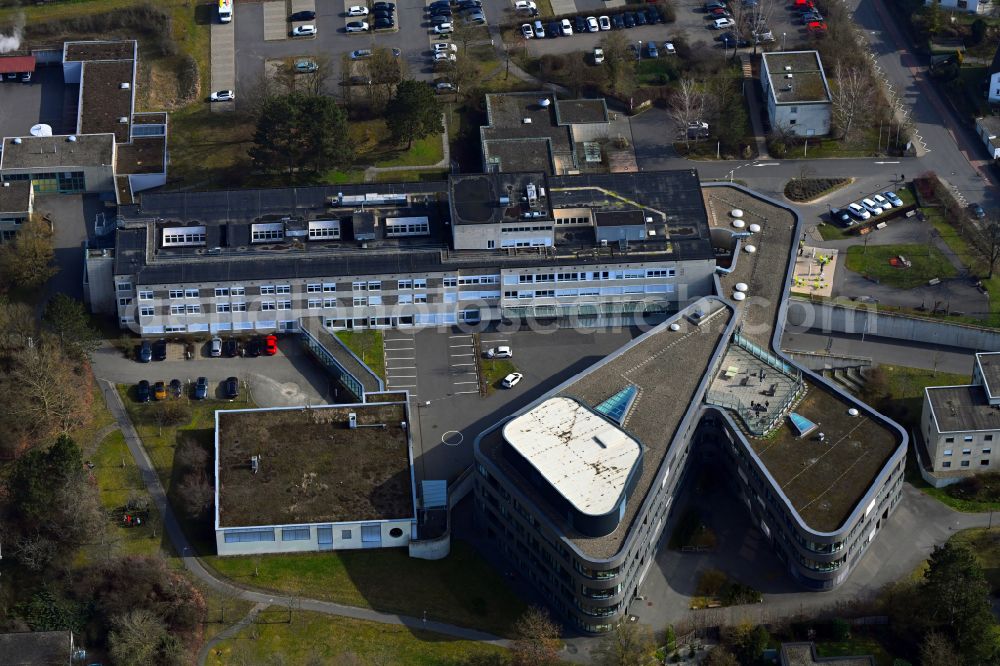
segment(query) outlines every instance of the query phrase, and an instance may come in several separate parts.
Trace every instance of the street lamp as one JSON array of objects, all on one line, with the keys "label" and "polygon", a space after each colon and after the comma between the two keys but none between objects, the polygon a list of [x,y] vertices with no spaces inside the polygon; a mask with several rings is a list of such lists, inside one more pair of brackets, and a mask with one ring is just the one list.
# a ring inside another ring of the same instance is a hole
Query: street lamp
[{"label": "street lamp", "polygon": [[781,48],[783,52],[785,49],[785,41],[786,33],[784,32],[782,32],[782,44]]},{"label": "street lamp", "polygon": [[638,43],[637,60],[641,60],[642,42],[642,40],[639,40]]}]

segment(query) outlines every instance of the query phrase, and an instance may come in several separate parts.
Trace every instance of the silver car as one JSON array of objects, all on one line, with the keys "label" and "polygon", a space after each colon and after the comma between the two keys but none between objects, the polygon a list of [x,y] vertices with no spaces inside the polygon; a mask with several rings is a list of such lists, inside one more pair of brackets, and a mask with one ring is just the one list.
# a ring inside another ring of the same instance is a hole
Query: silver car
[{"label": "silver car", "polygon": [[213,337],[210,342],[210,357],[221,357],[222,353],[222,346],[223,342],[221,338],[217,337]]}]

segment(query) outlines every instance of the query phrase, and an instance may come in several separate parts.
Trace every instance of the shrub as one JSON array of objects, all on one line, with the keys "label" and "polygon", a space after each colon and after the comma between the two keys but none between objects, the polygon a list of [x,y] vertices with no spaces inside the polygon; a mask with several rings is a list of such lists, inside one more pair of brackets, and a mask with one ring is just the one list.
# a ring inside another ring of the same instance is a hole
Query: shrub
[{"label": "shrub", "polygon": [[849,623],[845,620],[841,618],[835,618],[832,622],[830,627],[831,633],[831,637],[836,641],[845,641],[849,639],[851,635],[851,628]]},{"label": "shrub", "polygon": [[178,70],[178,84],[179,93],[183,101],[189,101],[194,99],[198,96],[200,89],[200,74],[197,61],[194,57],[189,54],[185,54],[182,58]]},{"label": "shrub", "polygon": [[971,25],[971,35],[967,44],[970,46],[981,44],[985,39],[987,30],[987,26],[984,20],[978,17]]}]

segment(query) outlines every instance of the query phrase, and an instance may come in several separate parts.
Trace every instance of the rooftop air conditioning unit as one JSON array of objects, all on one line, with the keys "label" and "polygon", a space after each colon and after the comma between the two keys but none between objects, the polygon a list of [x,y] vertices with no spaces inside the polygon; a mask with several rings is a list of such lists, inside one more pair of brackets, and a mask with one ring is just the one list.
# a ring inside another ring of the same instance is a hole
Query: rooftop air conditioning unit
[{"label": "rooftop air conditioning unit", "polygon": [[74,135],[70,135],[67,137],[67,141],[70,142],[75,142],[77,141],[77,137]]},{"label": "rooftop air conditioning unit", "polygon": [[785,76],[786,79],[792,79],[794,75],[790,73],[787,73]]},{"label": "rooftop air conditioning unit", "polygon": [[526,117],[522,119],[523,124],[530,124],[532,123],[532,119],[528,117]]},{"label": "rooftop air conditioning unit", "polygon": [[118,122],[122,124],[127,124],[128,122],[128,117],[126,117],[122,116],[124,117],[119,117],[119,118]]},{"label": "rooftop air conditioning unit", "polygon": [[18,145],[22,143],[22,139],[20,137],[16,137],[12,139],[13,144],[18,144]]},{"label": "rooftop air conditioning unit", "polygon": [[608,245],[608,240],[606,239],[601,239],[600,243],[601,247],[607,247]]},{"label": "rooftop air conditioning unit", "polygon": [[789,65],[785,65],[787,66],[784,66],[784,70],[787,71],[791,71],[792,69],[793,68]]},{"label": "rooftop air conditioning unit", "polygon": [[130,89],[130,83],[128,82],[122,82],[120,85],[120,89],[126,90]]},{"label": "rooftop air conditioning unit", "polygon": [[357,415],[354,411],[348,414],[348,424],[350,429],[356,429],[358,424],[357,423]]}]

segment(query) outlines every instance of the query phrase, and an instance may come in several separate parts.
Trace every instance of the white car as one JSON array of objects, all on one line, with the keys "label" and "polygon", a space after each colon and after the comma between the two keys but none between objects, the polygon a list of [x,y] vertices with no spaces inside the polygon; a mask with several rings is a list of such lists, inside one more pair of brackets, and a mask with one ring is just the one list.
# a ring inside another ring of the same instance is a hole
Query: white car
[{"label": "white car", "polygon": [[598,19],[599,27],[601,31],[607,31],[611,30],[611,21],[609,16],[599,16]]},{"label": "white car", "polygon": [[561,22],[561,29],[563,36],[573,36],[573,29],[569,19],[563,19]]},{"label": "white car", "polygon": [[674,44],[671,42],[664,42],[663,46],[663,50],[665,55],[676,55],[676,50]]},{"label": "white car", "polygon": [[458,49],[454,43],[446,42],[441,42],[433,44],[433,50],[435,54],[440,53],[445,53],[450,52],[457,53]]},{"label": "white car", "polygon": [[730,18],[721,18],[714,20],[712,25],[713,29],[720,30],[730,28],[735,25],[735,21]]},{"label": "white car", "polygon": [[586,18],[589,33],[590,32],[598,32],[600,29],[598,20],[595,16],[591,16]]},{"label": "white car", "polygon": [[350,57],[353,60],[358,60],[367,58],[372,57],[373,53],[372,49],[360,49],[351,52]]},{"label": "white car", "polygon": [[514,5],[515,11],[520,12],[529,12],[536,11],[537,7],[535,2],[531,0],[516,0]]},{"label": "white car", "polygon": [[453,24],[449,22],[447,22],[434,26],[433,32],[438,35],[447,35],[453,33]]},{"label": "white car", "polygon": [[222,90],[215,92],[211,93],[210,97],[210,101],[214,102],[231,101],[235,99],[235,92],[232,90]]},{"label": "white car", "polygon": [[437,93],[445,94],[446,93],[453,93],[457,92],[458,88],[453,84],[449,82],[439,82],[435,84],[435,89]]},{"label": "white car", "polygon": [[599,47],[595,47],[593,54],[595,64],[600,64],[604,62],[605,58],[603,49]]},{"label": "white car", "polygon": [[534,36],[534,32],[532,26],[529,24],[523,24],[521,27],[522,34],[525,39],[532,39]]},{"label": "white car", "polygon": [[354,22],[350,22],[346,24],[345,29],[347,33],[365,32],[369,30],[369,24],[364,21],[356,21]]},{"label": "white car", "polygon": [[884,210],[888,210],[893,208],[893,204],[888,201],[885,197],[879,194],[875,194],[871,197],[876,204]]},{"label": "white car", "polygon": [[857,203],[849,203],[847,208],[851,215],[861,221],[866,221],[870,219],[871,215],[866,209]]},{"label": "white car", "polygon": [[366,6],[350,6],[347,11],[345,15],[352,17],[363,17],[368,15],[369,11]]},{"label": "white car", "polygon": [[505,388],[512,388],[518,384],[523,377],[523,373],[515,373],[508,374],[502,381],[502,386]]},{"label": "white car", "polygon": [[433,58],[434,62],[455,62],[457,58],[456,54],[442,51],[443,52],[435,52]]},{"label": "white car", "polygon": [[512,358],[512,350],[510,346],[499,346],[497,347],[488,349],[485,354],[486,358],[492,359],[497,358]]},{"label": "white car", "polygon": [[545,38],[545,33],[542,21],[536,20],[534,23],[534,30],[536,38]]},{"label": "white car", "polygon": [[880,206],[870,198],[866,198],[861,201],[862,206],[868,210],[871,214],[876,216],[880,215],[884,212],[881,206]]},{"label": "white car", "polygon": [[307,25],[298,26],[294,28],[292,32],[292,36],[311,36],[316,35],[317,31],[315,25],[309,24],[305,24]]}]

